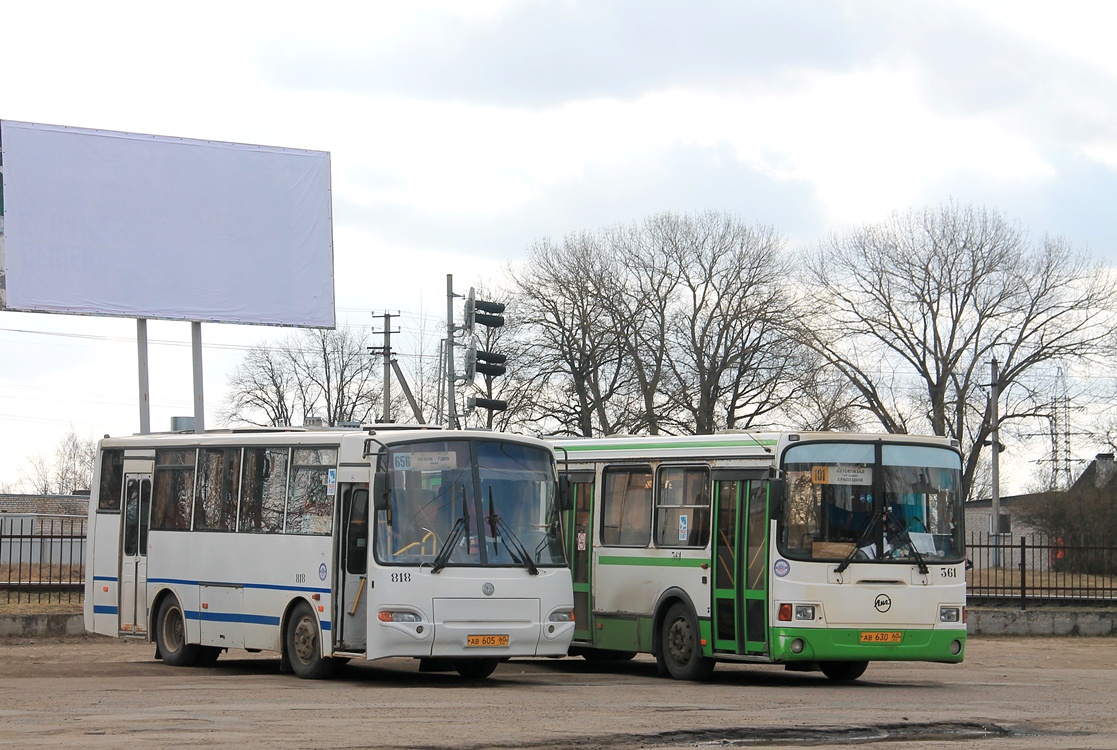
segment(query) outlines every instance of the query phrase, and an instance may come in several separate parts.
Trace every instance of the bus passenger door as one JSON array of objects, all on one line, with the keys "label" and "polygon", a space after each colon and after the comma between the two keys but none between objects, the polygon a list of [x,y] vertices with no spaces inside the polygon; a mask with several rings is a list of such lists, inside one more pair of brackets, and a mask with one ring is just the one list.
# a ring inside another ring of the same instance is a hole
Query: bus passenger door
[{"label": "bus passenger door", "polygon": [[120,582],[119,626],[121,632],[127,634],[146,633],[148,625],[147,598],[147,540],[150,514],[151,474],[125,474],[124,491]]},{"label": "bus passenger door", "polygon": [[334,614],[335,649],[362,651],[366,649],[368,600],[371,591],[367,578],[369,545],[369,491],[367,485],[350,484],[341,486],[340,538],[337,582],[339,595],[334,599],[339,610]]},{"label": "bus passenger door", "polygon": [[716,529],[712,547],[714,577],[712,596],[714,651],[737,654],[764,654],[767,649],[767,502],[769,482],[752,472],[714,472]]},{"label": "bus passenger door", "polygon": [[566,550],[572,573],[575,626],[573,640],[587,642],[592,638],[591,564],[593,540],[592,515],[593,495],[593,474],[570,474],[573,497],[573,507],[562,515],[563,527]]}]

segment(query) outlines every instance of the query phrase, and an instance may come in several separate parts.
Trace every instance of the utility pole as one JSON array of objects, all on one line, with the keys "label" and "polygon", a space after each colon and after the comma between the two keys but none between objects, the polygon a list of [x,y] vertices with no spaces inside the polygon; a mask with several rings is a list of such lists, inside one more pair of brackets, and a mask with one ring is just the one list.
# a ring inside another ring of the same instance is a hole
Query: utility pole
[{"label": "utility pole", "polygon": [[999,480],[999,454],[1001,448],[999,438],[999,376],[997,359],[994,357],[991,364],[991,446],[992,450],[991,463],[991,529],[994,535],[994,566],[999,568],[1000,560],[1000,503]]},{"label": "utility pole", "polygon": [[393,316],[386,311],[383,316],[384,321],[383,370],[383,401],[382,422],[387,423],[391,422],[391,366],[392,360],[391,339],[391,330],[390,321]]},{"label": "utility pole", "polygon": [[391,376],[394,372],[401,388],[412,409],[415,418],[420,425],[426,423],[402,372],[393,354],[391,347],[391,336],[392,332],[390,322],[392,317],[399,317],[399,312],[394,315],[386,311],[383,315],[384,323],[384,343],[382,347],[368,347],[369,352],[373,354],[382,354],[384,358],[383,371],[383,395],[384,403],[381,422],[386,423],[392,422],[391,413]]},{"label": "utility pole", "polygon": [[383,358],[383,404],[381,422],[388,423],[392,421],[391,416],[391,366],[392,362],[391,335],[392,331],[390,322],[392,317],[397,317],[386,311],[383,315],[384,325],[383,335],[385,340],[382,347],[368,347],[368,351],[372,354],[381,354]]},{"label": "utility pole", "polygon": [[454,322],[454,304],[453,279],[452,274],[447,274],[447,333],[445,350],[446,354],[446,385],[447,407],[447,429],[454,429],[458,426],[458,422],[455,395],[454,346],[455,327]]}]

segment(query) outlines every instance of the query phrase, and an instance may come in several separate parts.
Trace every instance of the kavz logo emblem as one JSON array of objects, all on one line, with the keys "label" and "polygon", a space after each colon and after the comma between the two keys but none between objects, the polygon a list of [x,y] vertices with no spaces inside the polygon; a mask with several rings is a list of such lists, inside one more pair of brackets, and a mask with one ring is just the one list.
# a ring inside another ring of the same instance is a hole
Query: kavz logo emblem
[{"label": "kavz logo emblem", "polygon": [[874,606],[877,611],[883,613],[888,612],[892,604],[890,597],[884,594],[880,594],[875,598]]}]

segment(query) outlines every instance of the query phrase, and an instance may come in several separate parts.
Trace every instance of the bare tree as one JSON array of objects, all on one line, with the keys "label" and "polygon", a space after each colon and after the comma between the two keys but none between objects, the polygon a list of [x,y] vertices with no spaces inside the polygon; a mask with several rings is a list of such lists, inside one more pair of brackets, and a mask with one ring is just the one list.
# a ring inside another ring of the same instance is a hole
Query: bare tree
[{"label": "bare tree", "polygon": [[41,454],[32,456],[26,468],[21,470],[22,484],[31,492],[38,494],[67,494],[90,489],[97,452],[96,441],[90,437],[80,437],[72,427],[55,447],[53,459],[48,459]]},{"label": "bare tree", "polygon": [[293,422],[294,412],[297,407],[294,366],[285,346],[275,348],[264,345],[258,345],[249,349],[244,359],[233,371],[228,381],[229,391],[223,410],[218,417],[225,423],[244,423],[259,426],[290,426]]},{"label": "bare tree", "polygon": [[825,241],[807,262],[807,293],[812,314],[803,327],[801,336],[859,391],[862,406],[889,432],[924,430],[958,439],[965,452],[964,483],[967,491],[972,484],[992,425],[987,392],[992,358],[999,360],[1003,423],[1033,418],[1043,413],[1045,380],[1057,364],[1099,356],[1113,329],[1114,284],[1086,254],[1072,250],[1064,240],[1050,237],[1034,246],[1022,229],[993,211],[952,205],[894,215],[882,224],[863,227]]},{"label": "bare tree", "polygon": [[749,227],[732,217],[712,212],[693,217],[660,215],[656,233],[673,257],[677,278],[670,303],[666,357],[671,378],[665,387],[670,404],[685,415],[679,426],[699,434],[707,434],[723,428],[749,427],[780,411],[799,392],[807,351],[788,333],[798,314],[787,281],[791,270],[783,250],[783,239],[770,227]]},{"label": "bare tree", "polygon": [[522,270],[511,273],[525,327],[518,336],[535,370],[532,384],[540,399],[536,413],[555,421],[563,432],[578,434],[712,432],[718,429],[757,425],[765,420],[787,424],[787,410],[799,389],[815,375],[811,352],[789,334],[797,317],[782,240],[770,227],[748,227],[734,217],[712,212],[695,216],[658,214],[630,226],[568,236],[561,247],[544,241],[536,246]]},{"label": "bare tree", "polygon": [[220,417],[226,423],[244,423],[263,426],[291,425],[294,419],[320,415],[327,425],[369,421],[377,412],[383,393],[375,360],[368,352],[368,333],[341,329],[307,329],[275,345],[253,347],[230,377],[228,395]]},{"label": "bare tree", "polygon": [[602,299],[614,329],[615,339],[631,372],[639,406],[631,430],[655,435],[661,433],[661,422],[668,414],[663,382],[670,372],[669,347],[673,298],[681,279],[680,264],[685,258],[679,247],[678,217],[672,213],[648,217],[643,223],[606,231],[606,235],[618,273],[614,280],[614,291]]},{"label": "bare tree", "polygon": [[335,426],[342,423],[372,421],[383,395],[383,386],[377,375],[376,361],[368,353],[369,335],[363,328],[359,333],[347,328],[331,329],[313,329],[305,331],[300,338],[300,345],[289,350],[305,416],[322,416],[328,425]]},{"label": "bare tree", "polygon": [[624,385],[621,352],[605,301],[611,296],[617,271],[608,252],[592,234],[568,235],[560,247],[544,239],[531,248],[523,270],[509,272],[515,292],[514,314],[520,321],[522,337],[518,357],[522,359],[521,378],[541,396],[532,403],[527,419],[538,424],[554,423],[555,431],[584,436],[616,433],[622,420],[613,401]]}]

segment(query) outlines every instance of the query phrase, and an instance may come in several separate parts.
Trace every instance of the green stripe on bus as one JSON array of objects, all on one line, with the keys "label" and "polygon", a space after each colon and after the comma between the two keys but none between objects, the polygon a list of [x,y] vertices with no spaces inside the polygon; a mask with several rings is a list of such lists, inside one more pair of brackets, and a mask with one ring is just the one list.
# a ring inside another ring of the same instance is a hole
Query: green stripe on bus
[{"label": "green stripe on bus", "polygon": [[606,565],[620,565],[666,567],[701,567],[708,564],[708,560],[701,558],[658,558],[627,556],[600,556],[597,564]]},{"label": "green stripe on bus", "polygon": [[762,440],[749,439],[751,440],[730,440],[686,442],[676,442],[633,443],[612,445],[607,445],[599,443],[594,445],[581,445],[574,443],[561,446],[562,449],[570,452],[585,451],[628,451],[638,449],[697,448],[750,447],[776,446],[777,441],[768,439]]}]

